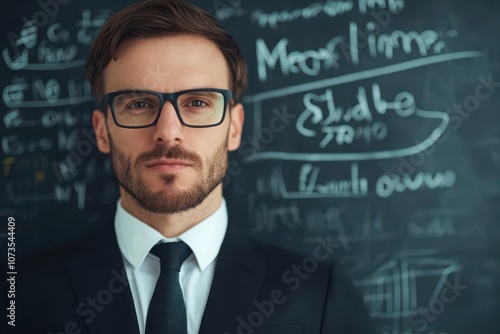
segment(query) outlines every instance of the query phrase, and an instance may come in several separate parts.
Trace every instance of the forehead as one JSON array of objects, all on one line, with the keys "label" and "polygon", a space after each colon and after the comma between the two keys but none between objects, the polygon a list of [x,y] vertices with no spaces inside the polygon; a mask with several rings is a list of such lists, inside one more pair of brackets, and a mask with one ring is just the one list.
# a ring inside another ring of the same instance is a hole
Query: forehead
[{"label": "forehead", "polygon": [[110,61],[104,72],[104,93],[126,89],[145,89],[164,92],[171,92],[194,88],[229,88],[229,69],[223,54],[213,42],[203,37],[190,35],[178,35],[143,39],[133,39],[125,42],[118,48],[118,58]]}]

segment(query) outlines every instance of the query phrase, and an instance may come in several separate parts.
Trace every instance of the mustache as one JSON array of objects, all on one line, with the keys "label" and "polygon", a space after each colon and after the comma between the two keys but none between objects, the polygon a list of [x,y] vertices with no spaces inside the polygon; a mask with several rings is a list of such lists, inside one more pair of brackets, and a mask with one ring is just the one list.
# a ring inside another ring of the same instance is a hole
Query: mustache
[{"label": "mustache", "polygon": [[200,156],[192,152],[191,152],[180,146],[169,146],[171,147],[163,146],[159,146],[153,150],[146,152],[140,154],[136,159],[135,163],[136,165],[148,162],[148,161],[163,158],[181,160],[189,161],[194,165],[201,167],[202,165],[202,160]]}]

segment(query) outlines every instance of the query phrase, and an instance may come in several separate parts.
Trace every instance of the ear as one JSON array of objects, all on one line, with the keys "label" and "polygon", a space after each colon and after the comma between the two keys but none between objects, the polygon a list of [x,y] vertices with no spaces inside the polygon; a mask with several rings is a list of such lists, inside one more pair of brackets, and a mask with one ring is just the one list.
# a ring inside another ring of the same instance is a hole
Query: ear
[{"label": "ear", "polygon": [[230,119],[230,125],[228,135],[228,150],[233,151],[239,148],[241,139],[243,123],[244,123],[244,109],[242,104],[238,103],[230,109],[231,116]]},{"label": "ear", "polygon": [[108,130],[106,125],[106,121],[105,114],[100,110],[95,109],[93,113],[92,118],[92,122],[94,129],[96,137],[98,149],[103,153],[107,154],[110,153],[109,135]]}]

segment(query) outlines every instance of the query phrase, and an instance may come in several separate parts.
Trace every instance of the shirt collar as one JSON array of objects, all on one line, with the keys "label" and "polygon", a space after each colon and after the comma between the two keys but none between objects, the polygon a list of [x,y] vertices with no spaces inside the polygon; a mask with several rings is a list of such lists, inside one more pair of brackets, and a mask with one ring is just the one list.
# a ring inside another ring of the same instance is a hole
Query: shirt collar
[{"label": "shirt collar", "polygon": [[153,246],[160,242],[172,242],[181,240],[187,244],[192,250],[201,271],[205,270],[215,259],[217,256],[226,232],[228,220],[226,204],[223,198],[221,204],[217,210],[207,218],[175,238],[166,238],[156,230],[138,219],[125,210],[122,206],[120,201],[118,201],[114,224],[118,243],[121,252],[125,259],[137,270],[141,265]]}]

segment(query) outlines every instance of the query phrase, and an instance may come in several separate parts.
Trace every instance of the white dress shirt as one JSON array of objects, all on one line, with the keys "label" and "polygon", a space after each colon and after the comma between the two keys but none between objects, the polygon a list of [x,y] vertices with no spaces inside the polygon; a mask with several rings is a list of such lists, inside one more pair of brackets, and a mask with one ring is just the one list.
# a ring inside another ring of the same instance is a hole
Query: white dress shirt
[{"label": "white dress shirt", "polygon": [[123,208],[119,200],[115,217],[115,228],[118,244],[124,259],[125,268],[129,281],[131,291],[135,306],[140,333],[144,334],[147,314],[148,309],[160,271],[159,258],[149,253],[152,247],[158,243],[165,242],[183,241],[190,247],[193,252],[183,264],[180,271],[179,280],[185,303],[187,315],[187,329],[190,334],[198,333],[211,286],[216,264],[216,259],[227,228],[227,211],[224,198],[221,205],[213,214],[190,229],[173,239],[166,238],[156,230],[134,217]]}]

